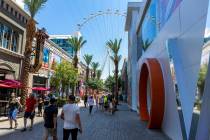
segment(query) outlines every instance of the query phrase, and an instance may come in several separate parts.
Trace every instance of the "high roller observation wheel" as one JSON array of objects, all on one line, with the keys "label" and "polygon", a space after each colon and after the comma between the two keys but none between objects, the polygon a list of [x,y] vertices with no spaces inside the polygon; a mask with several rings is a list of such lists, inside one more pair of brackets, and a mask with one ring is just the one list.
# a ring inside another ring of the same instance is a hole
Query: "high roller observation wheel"
[{"label": "high roller observation wheel", "polygon": [[114,10],[108,9],[105,11],[99,11],[95,13],[90,14],[88,17],[84,18],[83,17],[83,21],[81,23],[77,24],[77,30],[80,31],[85,25],[86,24],[90,21],[100,16],[107,15],[112,15],[121,16],[126,18],[126,14],[128,14],[126,12],[122,12],[119,10]]},{"label": "high roller observation wheel", "polygon": [[[108,9],[104,11],[99,11],[95,13],[90,14],[88,17],[83,18],[83,21],[81,23],[77,24],[77,31],[80,32],[81,30],[86,24],[95,19],[98,17],[106,15],[114,15],[126,18],[127,12],[123,12],[119,10],[114,10]],[[106,46],[107,47],[107,51],[105,56],[105,60],[104,60],[102,65],[101,68],[102,74],[104,70],[104,68],[105,66],[107,61],[110,56],[110,53],[108,47]],[[110,61],[108,65],[109,69],[109,77],[110,75]]]}]

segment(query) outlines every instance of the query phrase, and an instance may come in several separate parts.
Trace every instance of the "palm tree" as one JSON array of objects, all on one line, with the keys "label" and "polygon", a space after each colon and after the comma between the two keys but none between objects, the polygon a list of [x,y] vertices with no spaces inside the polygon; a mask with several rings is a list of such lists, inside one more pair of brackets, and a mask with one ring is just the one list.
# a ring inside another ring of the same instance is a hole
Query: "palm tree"
[{"label": "palm tree", "polygon": [[84,45],[87,41],[82,39],[84,38],[82,37],[77,38],[79,37],[73,37],[68,40],[70,44],[73,48],[75,52],[73,60],[74,60],[73,63],[74,67],[77,68],[78,68],[78,53],[80,50]]},{"label": "palm tree", "polygon": [[121,38],[119,41],[117,39],[113,40],[115,41],[109,40],[106,44],[110,49],[112,52],[112,56],[110,56],[111,60],[114,62],[115,68],[115,73],[114,71],[115,79],[115,95],[117,103],[118,105],[118,75],[119,69],[118,71],[119,67],[118,69],[119,62],[121,59],[121,55],[118,55],[120,48],[122,40]]},{"label": "palm tree", "polygon": [[93,62],[92,64],[93,74],[93,78],[96,78],[96,73],[99,66],[99,63],[97,62]]},{"label": "palm tree", "polygon": [[85,54],[83,57],[85,61],[87,66],[86,69],[86,81],[88,81],[89,77],[89,69],[90,71],[89,66],[92,60],[93,56],[94,55]]},{"label": "palm tree", "polygon": [[102,74],[102,70],[97,70],[97,79],[100,80]]},{"label": "palm tree", "polygon": [[[22,104],[25,105],[25,100],[28,93],[28,89],[29,73],[38,71],[41,65],[42,57],[41,59],[43,47],[45,40],[46,37],[47,39],[47,35],[42,33],[45,31],[38,30],[40,31],[36,32],[36,22],[34,19],[35,16],[42,7],[46,4],[47,0],[24,0],[24,2],[30,14],[30,18],[27,23],[26,28],[26,42],[24,56],[22,74],[22,81],[23,87],[22,91],[21,100]],[[32,44],[35,37],[37,38],[37,45],[38,49],[36,48],[38,50],[36,55],[38,55],[38,57],[36,57],[35,64],[36,65],[32,66],[30,65],[32,49]]]}]

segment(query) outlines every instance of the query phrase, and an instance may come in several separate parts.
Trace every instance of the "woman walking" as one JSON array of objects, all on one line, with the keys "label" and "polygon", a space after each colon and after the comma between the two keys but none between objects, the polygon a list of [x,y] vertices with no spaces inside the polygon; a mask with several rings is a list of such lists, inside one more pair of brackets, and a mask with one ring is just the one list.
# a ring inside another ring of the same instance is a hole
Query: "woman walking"
[{"label": "woman walking", "polygon": [[38,99],[38,114],[40,118],[42,115],[43,101],[41,97]]},{"label": "woman walking", "polygon": [[10,123],[10,129],[12,129],[13,127],[13,120],[15,123],[15,127],[14,128],[17,128],[18,125],[16,117],[17,117],[18,110],[18,106],[22,107],[20,103],[15,97],[15,93],[13,93],[12,92],[11,97],[9,100],[9,116],[8,116]]}]

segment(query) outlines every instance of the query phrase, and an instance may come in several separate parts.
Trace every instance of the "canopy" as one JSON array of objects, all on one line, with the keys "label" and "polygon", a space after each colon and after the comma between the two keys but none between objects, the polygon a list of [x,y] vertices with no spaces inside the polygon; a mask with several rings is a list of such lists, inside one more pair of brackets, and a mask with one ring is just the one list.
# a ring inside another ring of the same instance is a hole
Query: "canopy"
[{"label": "canopy", "polygon": [[22,86],[21,82],[20,82],[16,80],[11,80],[8,79],[4,80],[0,80],[0,85],[1,83],[0,88],[22,88]]},{"label": "canopy", "polygon": [[0,83],[0,88],[12,88],[10,86],[3,84]]},{"label": "canopy", "polygon": [[49,88],[39,87],[33,87],[32,90],[39,91],[47,91],[48,89]]}]

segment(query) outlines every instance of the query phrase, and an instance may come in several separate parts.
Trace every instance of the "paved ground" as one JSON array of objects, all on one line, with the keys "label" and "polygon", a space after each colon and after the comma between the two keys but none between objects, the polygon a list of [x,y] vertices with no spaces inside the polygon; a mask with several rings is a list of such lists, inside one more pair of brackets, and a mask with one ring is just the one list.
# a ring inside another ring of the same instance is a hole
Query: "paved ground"
[{"label": "paved ground", "polygon": [[[141,139],[146,140],[168,140],[168,138],[159,131],[154,131],[149,130],[146,128],[146,124],[144,122],[140,122],[138,117],[136,113],[134,112],[129,111],[129,110],[125,104],[119,107],[120,111],[116,112],[116,114],[112,115],[98,111],[96,112],[92,115],[88,115],[88,110],[84,108],[81,108],[81,117],[83,125],[83,134],[79,134],[79,136],[78,140],[137,140]],[[19,119],[19,128],[16,130],[9,130],[8,127],[8,122],[0,122],[0,140],[40,140],[42,139],[43,127],[43,119],[40,117],[36,117],[36,123],[33,130],[32,131],[20,132],[20,129],[22,129],[22,120],[24,119]],[[58,122],[58,140],[62,140],[62,129],[63,123],[61,119],[59,117]]]}]

